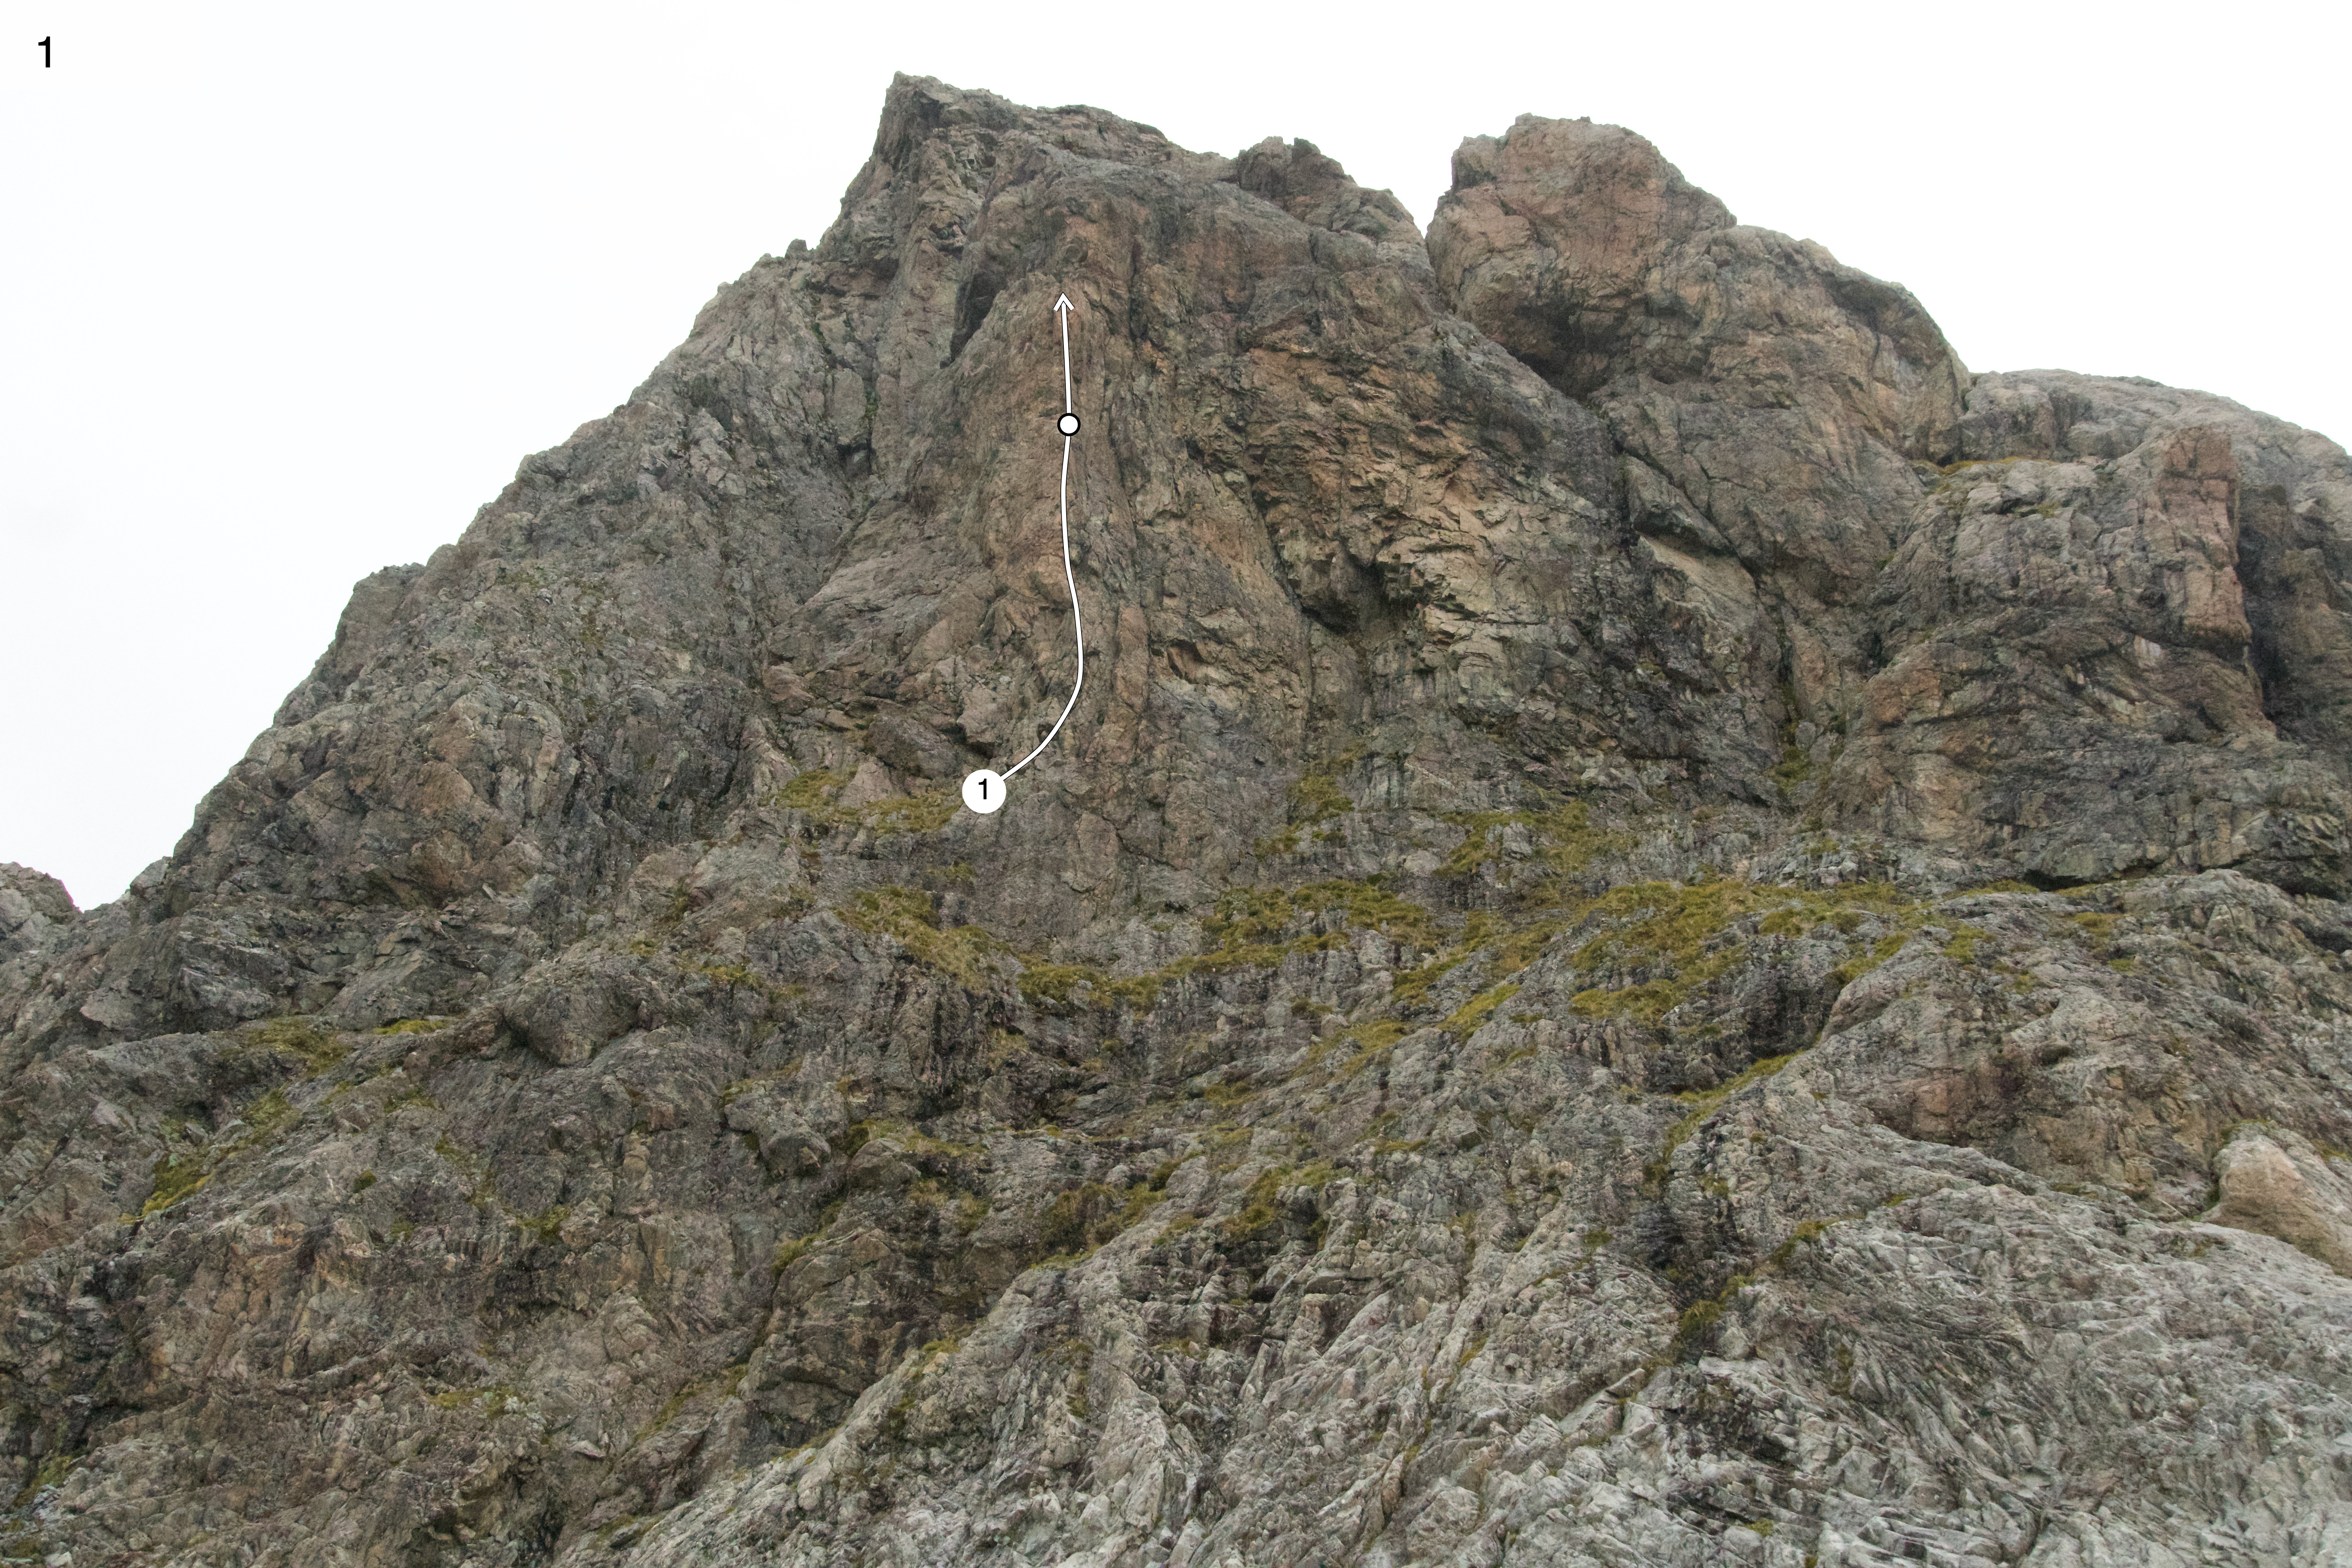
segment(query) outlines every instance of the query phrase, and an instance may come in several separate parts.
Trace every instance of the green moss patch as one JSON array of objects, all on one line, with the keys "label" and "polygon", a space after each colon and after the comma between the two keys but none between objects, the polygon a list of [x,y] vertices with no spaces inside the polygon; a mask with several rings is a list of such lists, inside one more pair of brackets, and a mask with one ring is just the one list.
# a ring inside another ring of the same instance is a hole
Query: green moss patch
[{"label": "green moss patch", "polygon": [[1448,1016],[1441,1026],[1465,1038],[1485,1023],[1497,1007],[1519,991],[1519,984],[1505,983],[1483,992]]},{"label": "green moss patch", "polygon": [[349,1049],[333,1033],[305,1018],[279,1017],[247,1026],[241,1032],[240,1042],[244,1049],[283,1053],[298,1058],[309,1074],[314,1075],[331,1068],[347,1057]]},{"label": "green moss patch", "polygon": [[774,803],[788,809],[814,812],[828,809],[834,798],[851,779],[851,774],[821,768],[813,768],[799,773],[775,794]]},{"label": "green moss patch", "polygon": [[1047,1262],[1077,1260],[1128,1230],[1165,1200],[1164,1182],[1149,1183],[1121,1191],[1096,1182],[1087,1182],[1057,1194],[1039,1218],[1038,1244]]},{"label": "green moss patch", "polygon": [[1871,918],[1896,928],[1874,945],[1867,962],[1851,961],[1834,973],[1843,985],[1892,956],[1926,917],[1926,905],[1885,883],[1857,883],[1821,891],[1755,884],[1730,879],[1712,879],[1687,884],[1655,882],[1620,886],[1588,906],[1587,914],[1622,922],[1586,942],[1573,957],[1580,970],[1610,965],[1642,976],[1630,986],[1582,990],[1570,1002],[1575,1011],[1586,1016],[1624,1016],[1651,1024],[1748,958],[1748,942],[1729,933],[1743,921],[1757,916],[1756,936],[1796,935],[1823,925],[1850,935]]},{"label": "green moss patch", "polygon": [[1622,843],[1622,837],[1595,829],[1590,823],[1588,808],[1583,801],[1570,800],[1539,809],[1443,814],[1441,819],[1464,828],[1466,836],[1437,870],[1440,877],[1463,878],[1475,874],[1487,861],[1501,859],[1506,829],[1516,825],[1527,832],[1538,870],[1559,877],[1572,877],[1583,872],[1598,855]]},{"label": "green moss patch", "polygon": [[1245,1192],[1241,1208],[1222,1223],[1222,1230],[1230,1240],[1243,1240],[1271,1228],[1281,1219],[1276,1201],[1281,1189],[1290,1183],[1292,1173],[1289,1167],[1275,1167],[1262,1173]]},{"label": "green moss patch", "polygon": [[[1442,940],[1442,930],[1430,910],[1398,896],[1376,880],[1327,880],[1294,889],[1253,888],[1232,890],[1222,897],[1201,928],[1211,946],[1144,975],[1116,979],[1090,966],[1027,961],[1019,984],[1030,1000],[1068,1005],[1081,984],[1091,988],[1097,1003],[1150,1009],[1162,986],[1191,975],[1277,966],[1293,954],[1328,950],[1344,944],[1349,929],[1370,929],[1417,945],[1429,946]],[[1309,921],[1324,929],[1297,930]]]},{"label": "green moss patch", "polygon": [[929,833],[940,829],[954,816],[961,803],[957,795],[941,789],[913,796],[891,798],[855,809],[855,819],[862,826],[882,834]]},{"label": "green moss patch", "polygon": [[170,1207],[203,1188],[220,1165],[236,1154],[266,1142],[281,1129],[299,1119],[299,1111],[278,1090],[272,1089],[245,1108],[239,1117],[248,1124],[248,1131],[228,1146],[205,1150],[183,1149],[158,1157],[151,1168],[154,1189],[142,1209],[142,1218]]},{"label": "green moss patch", "polygon": [[943,930],[937,925],[930,894],[918,889],[893,886],[859,894],[853,907],[840,911],[842,919],[856,930],[895,937],[920,962],[952,977],[971,990],[987,989],[996,982],[995,963],[1010,952],[1006,945],[977,925]]},{"label": "green moss patch", "polygon": [[773,805],[811,815],[821,826],[862,827],[884,834],[929,833],[945,826],[958,811],[961,798],[954,793],[941,788],[911,796],[889,798],[856,806],[835,805],[836,797],[855,775],[844,771],[813,768],[800,773],[769,798]]},{"label": "green moss patch", "polygon": [[1802,1053],[1797,1052],[1757,1060],[1733,1079],[1713,1089],[1685,1091],[1675,1097],[1692,1109],[1669,1129],[1662,1143],[1659,1156],[1644,1171],[1654,1184],[1663,1184],[1675,1153],[1682,1143],[1734,1094],[1751,1084],[1777,1074]]}]

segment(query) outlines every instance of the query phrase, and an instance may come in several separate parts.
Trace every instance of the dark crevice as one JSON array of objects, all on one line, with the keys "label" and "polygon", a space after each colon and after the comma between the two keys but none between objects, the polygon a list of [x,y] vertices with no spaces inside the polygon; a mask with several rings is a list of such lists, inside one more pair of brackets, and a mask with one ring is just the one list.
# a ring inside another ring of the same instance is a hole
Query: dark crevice
[{"label": "dark crevice", "polygon": [[978,267],[968,276],[959,289],[955,314],[955,323],[950,344],[949,358],[950,362],[960,358],[966,345],[986,319],[1003,286],[1003,278],[992,268]]}]

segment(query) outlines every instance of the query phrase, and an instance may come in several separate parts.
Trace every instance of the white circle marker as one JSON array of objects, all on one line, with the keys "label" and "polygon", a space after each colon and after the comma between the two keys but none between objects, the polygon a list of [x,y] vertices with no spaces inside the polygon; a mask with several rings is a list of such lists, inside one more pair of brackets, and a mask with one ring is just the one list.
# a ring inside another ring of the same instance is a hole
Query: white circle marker
[{"label": "white circle marker", "polygon": [[1003,778],[992,771],[982,769],[969,774],[961,785],[962,801],[965,806],[975,813],[984,815],[993,814],[1003,805],[1005,798],[1005,784]]},{"label": "white circle marker", "polygon": [[1066,412],[1056,420],[1056,426],[1059,432],[1066,437],[1072,437],[1078,433],[1080,426],[1080,418],[1072,412]]}]

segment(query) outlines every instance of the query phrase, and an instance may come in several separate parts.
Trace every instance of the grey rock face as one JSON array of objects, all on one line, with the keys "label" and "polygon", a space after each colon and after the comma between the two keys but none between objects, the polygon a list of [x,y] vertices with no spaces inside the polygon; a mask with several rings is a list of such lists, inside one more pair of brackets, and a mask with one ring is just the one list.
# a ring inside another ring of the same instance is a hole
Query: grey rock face
[{"label": "grey rock face", "polygon": [[32,943],[51,928],[71,921],[77,911],[66,889],[58,879],[24,866],[10,863],[0,866],[0,942]]},{"label": "grey rock face", "polygon": [[[1533,118],[1465,147],[1431,237],[1305,142],[1208,158],[1095,110],[1041,110],[902,78],[835,228],[728,286],[628,404],[534,458],[450,548],[362,582],[320,664],[128,899],[85,913],[37,872],[0,868],[0,1351],[10,1558],[195,1564],[1074,1563],[1151,1568],[1325,1563],[2329,1563],[2352,1560],[2352,1040],[2346,832],[2347,462],[2330,442],[2204,395],[2051,372],[1970,376],[1908,294],[1731,216],[1627,132]],[[1070,505],[1088,679],[1071,721],[991,817],[959,809],[960,775],[1027,754],[1076,676],[1055,512],[1063,291],[1080,410]]]},{"label": "grey rock face", "polygon": [[1940,476],[1878,586],[1874,621],[1885,666],[1864,686],[1859,726],[1829,790],[1858,817],[1898,834],[2005,851],[2036,872],[2071,879],[2240,864],[2292,889],[2342,896],[2347,869],[2339,669],[2347,658],[2339,557],[2352,481],[2342,450],[2315,436],[2209,396],[2059,374],[1979,377],[1963,437],[1969,456]]}]

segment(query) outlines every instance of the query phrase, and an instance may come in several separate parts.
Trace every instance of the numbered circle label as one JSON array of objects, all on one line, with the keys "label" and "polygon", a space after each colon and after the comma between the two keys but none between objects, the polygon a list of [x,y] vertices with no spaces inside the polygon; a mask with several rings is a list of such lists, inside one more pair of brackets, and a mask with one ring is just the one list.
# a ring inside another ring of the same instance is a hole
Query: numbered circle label
[{"label": "numbered circle label", "polygon": [[1000,775],[990,770],[980,770],[970,774],[963,782],[961,788],[962,800],[966,807],[978,814],[993,814],[1003,805],[1005,796],[1005,782]]}]

